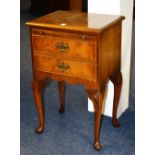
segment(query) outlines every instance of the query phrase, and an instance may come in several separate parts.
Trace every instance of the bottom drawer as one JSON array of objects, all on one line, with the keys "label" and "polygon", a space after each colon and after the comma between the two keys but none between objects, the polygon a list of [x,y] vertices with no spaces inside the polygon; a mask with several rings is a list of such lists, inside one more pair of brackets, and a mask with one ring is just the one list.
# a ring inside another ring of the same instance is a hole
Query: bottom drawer
[{"label": "bottom drawer", "polygon": [[81,79],[84,79],[96,81],[97,77],[96,76],[96,64],[87,63],[83,62],[63,59],[56,59],[51,57],[40,55],[34,55],[34,70],[41,71],[58,74],[63,75],[71,76],[73,77],[77,77]]}]

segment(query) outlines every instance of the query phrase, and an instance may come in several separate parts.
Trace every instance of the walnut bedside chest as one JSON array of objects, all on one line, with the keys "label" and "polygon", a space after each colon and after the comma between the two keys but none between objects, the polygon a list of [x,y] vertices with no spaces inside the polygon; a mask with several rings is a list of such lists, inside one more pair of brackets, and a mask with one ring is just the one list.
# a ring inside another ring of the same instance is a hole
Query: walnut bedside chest
[{"label": "walnut bedside chest", "polygon": [[66,82],[75,84],[79,83],[84,85],[89,98],[91,99],[94,105],[95,112],[94,117],[94,146],[96,150],[100,150],[101,146],[100,139],[100,129],[102,105],[105,93],[105,86],[110,79],[114,85],[114,92],[113,109],[112,122],[115,127],[119,127],[120,125],[117,118],[117,111],[118,103],[121,91],[122,77],[120,70],[121,54],[121,27],[124,16],[117,16],[85,13],[65,11],[57,11],[33,20],[27,23],[30,29],[31,47],[32,54],[33,76],[32,87],[39,118],[39,126],[36,130],[37,134],[43,132],[44,128],[44,116],[43,112],[41,94],[43,89],[50,79],[57,80],[58,82],[60,98],[60,112],[65,112],[65,105],[64,101],[65,97],[65,92],[64,83]]}]

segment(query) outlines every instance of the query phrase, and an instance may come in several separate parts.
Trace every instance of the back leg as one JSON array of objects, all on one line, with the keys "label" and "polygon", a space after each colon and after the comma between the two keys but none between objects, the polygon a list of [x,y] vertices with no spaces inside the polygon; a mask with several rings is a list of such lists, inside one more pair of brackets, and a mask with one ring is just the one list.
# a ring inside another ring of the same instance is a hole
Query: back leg
[{"label": "back leg", "polygon": [[119,100],[121,92],[122,84],[122,75],[120,71],[119,73],[110,77],[110,79],[114,85],[114,93],[113,106],[112,121],[114,127],[120,127],[120,124],[117,118],[117,112]]},{"label": "back leg", "polygon": [[59,111],[60,113],[64,113],[65,111],[65,85],[64,81],[58,81],[58,85],[60,100],[60,107]]}]

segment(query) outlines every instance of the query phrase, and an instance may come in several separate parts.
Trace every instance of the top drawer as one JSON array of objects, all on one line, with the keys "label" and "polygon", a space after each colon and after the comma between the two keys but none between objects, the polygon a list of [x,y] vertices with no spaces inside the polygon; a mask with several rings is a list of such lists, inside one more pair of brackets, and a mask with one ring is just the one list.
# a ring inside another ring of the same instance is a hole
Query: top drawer
[{"label": "top drawer", "polygon": [[84,59],[94,61],[96,60],[96,45],[95,38],[92,36],[84,35],[80,35],[65,33],[55,33],[51,31],[32,31],[32,35],[33,49],[34,52],[38,52],[44,54],[57,54],[61,56],[71,57]]}]

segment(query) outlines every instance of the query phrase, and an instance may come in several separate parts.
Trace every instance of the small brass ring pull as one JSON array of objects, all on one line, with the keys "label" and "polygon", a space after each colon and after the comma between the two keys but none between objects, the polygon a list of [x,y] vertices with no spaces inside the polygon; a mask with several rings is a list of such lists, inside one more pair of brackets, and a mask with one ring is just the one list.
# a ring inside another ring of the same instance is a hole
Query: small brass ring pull
[{"label": "small brass ring pull", "polygon": [[60,52],[64,52],[68,50],[69,49],[69,45],[66,43],[60,42],[62,43],[58,43],[56,46],[57,50],[58,48]]},{"label": "small brass ring pull", "polygon": [[57,67],[61,70],[67,70],[71,67],[66,63],[63,62],[59,64],[58,65]]}]

